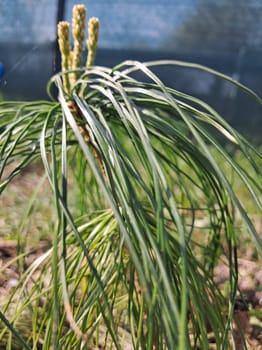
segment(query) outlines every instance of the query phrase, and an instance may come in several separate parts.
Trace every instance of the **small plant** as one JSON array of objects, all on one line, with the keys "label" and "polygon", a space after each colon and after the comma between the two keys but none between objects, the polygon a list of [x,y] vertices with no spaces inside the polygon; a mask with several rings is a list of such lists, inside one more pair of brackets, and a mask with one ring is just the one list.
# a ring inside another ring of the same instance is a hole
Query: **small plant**
[{"label": "small plant", "polygon": [[[262,249],[262,243],[246,210],[233,186],[222,170],[221,162],[226,165],[246,190],[258,213],[261,214],[261,175],[262,155],[236,131],[211,107],[197,98],[167,87],[152,71],[151,66],[172,65],[202,70],[234,84],[261,105],[261,99],[248,88],[224,75],[200,65],[178,61],[138,62],[126,61],[113,68],[93,66],[98,37],[99,23],[95,17],[89,21],[89,31],[87,64],[82,68],[82,59],[86,12],[84,5],[76,5],[73,10],[73,28],[74,46],[71,50],[69,24],[65,21],[58,25],[59,43],[62,60],[62,72],[52,78],[48,89],[55,85],[58,91],[58,101],[0,102],[0,158],[1,192],[8,189],[9,182],[35,159],[41,159],[54,196],[54,204],[57,214],[57,223],[53,235],[52,248],[41,255],[25,269],[18,285],[3,307],[0,316],[4,325],[0,330],[0,337],[8,349],[94,349],[99,347],[105,349],[210,349],[212,341],[216,349],[234,348],[232,327],[238,280],[237,246],[239,238],[234,219],[242,220],[254,241],[258,251]],[[229,296],[223,295],[214,282],[214,268],[222,253],[227,257],[229,269]],[[235,160],[226,143],[243,155],[248,165],[244,170]],[[134,74],[138,71],[145,75],[147,82],[137,80]],[[10,173],[2,177],[9,164],[15,164]],[[252,168],[258,175],[258,180],[249,175]],[[28,326],[21,327],[25,318]]]}]

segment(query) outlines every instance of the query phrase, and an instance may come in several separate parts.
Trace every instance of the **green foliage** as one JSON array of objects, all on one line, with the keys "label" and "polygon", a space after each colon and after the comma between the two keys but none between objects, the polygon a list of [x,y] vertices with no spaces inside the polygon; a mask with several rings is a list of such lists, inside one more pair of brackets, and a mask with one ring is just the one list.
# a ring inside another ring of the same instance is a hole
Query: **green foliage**
[{"label": "green foliage", "polygon": [[[101,67],[89,67],[82,72],[69,94],[64,93],[61,73],[50,81],[58,88],[58,102],[11,103],[0,102],[0,137],[1,176],[10,163],[16,165],[2,180],[0,191],[8,190],[8,183],[35,159],[41,158],[53,193],[57,219],[52,248],[40,256],[27,268],[1,314],[7,326],[0,329],[0,338],[5,339],[10,349],[16,341],[22,341],[13,330],[18,331],[25,315],[31,315],[30,333],[19,333],[30,348],[54,349],[102,347],[120,349],[210,349],[210,336],[218,349],[229,349],[232,345],[232,319],[238,279],[237,252],[238,233],[234,220],[242,220],[259,251],[262,247],[262,242],[238,194],[225,174],[231,173],[246,193],[257,212],[261,215],[261,175],[262,155],[240,135],[211,107],[196,98],[165,86],[151,70],[151,66],[165,64],[190,67],[203,70],[230,81],[251,95],[261,105],[261,99],[247,88],[225,76],[202,66],[175,61],[141,63],[128,61],[112,69]],[[218,289],[214,281],[213,270],[222,252],[227,255],[229,270],[229,301]],[[232,155],[232,149],[246,159],[246,168],[241,167]],[[146,78],[144,83],[134,77],[138,71]],[[77,192],[72,189],[72,182],[79,190],[78,198],[71,198]],[[251,169],[258,174],[256,178],[250,177]],[[230,151],[225,144],[232,144]]]}]

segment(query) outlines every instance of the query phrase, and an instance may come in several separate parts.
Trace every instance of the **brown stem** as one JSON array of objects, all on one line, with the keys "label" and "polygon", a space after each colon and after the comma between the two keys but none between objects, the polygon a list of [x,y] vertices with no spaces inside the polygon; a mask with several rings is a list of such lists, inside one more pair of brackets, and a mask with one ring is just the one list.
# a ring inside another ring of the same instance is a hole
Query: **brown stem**
[{"label": "brown stem", "polygon": [[103,162],[100,153],[92,142],[88,130],[82,125],[81,120],[83,120],[83,117],[81,112],[79,108],[74,101],[68,101],[68,106],[71,112],[74,116],[78,126],[80,132],[87,144],[91,147],[93,154],[95,158],[98,162],[104,179],[106,181],[107,179],[105,170]]}]

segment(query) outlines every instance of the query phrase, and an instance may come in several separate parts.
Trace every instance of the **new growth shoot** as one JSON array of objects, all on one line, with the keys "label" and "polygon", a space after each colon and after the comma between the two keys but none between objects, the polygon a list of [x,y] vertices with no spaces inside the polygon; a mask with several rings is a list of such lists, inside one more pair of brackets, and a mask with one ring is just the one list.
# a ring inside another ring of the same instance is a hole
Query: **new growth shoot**
[{"label": "new growth shoot", "polygon": [[[64,91],[69,94],[74,84],[77,80],[79,76],[78,70],[82,64],[82,58],[84,49],[83,45],[85,34],[86,9],[85,5],[74,5],[72,13],[72,31],[74,42],[73,48],[71,50],[70,41],[70,26],[69,22],[63,21],[58,23],[58,40],[61,57],[61,66],[63,74],[63,79]],[[91,17],[88,23],[88,38],[86,42],[88,50],[86,65],[87,68],[93,65],[94,63],[98,40],[99,32],[99,18]]]}]

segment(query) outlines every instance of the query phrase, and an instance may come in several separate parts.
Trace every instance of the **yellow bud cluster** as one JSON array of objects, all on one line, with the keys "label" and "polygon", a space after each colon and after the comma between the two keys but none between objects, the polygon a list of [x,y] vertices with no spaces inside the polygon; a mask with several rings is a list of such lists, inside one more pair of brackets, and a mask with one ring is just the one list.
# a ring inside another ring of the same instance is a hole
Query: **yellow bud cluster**
[{"label": "yellow bud cluster", "polygon": [[[58,25],[58,41],[61,54],[61,60],[62,72],[64,72],[63,80],[65,92],[69,94],[73,85],[79,77],[79,73],[76,71],[81,65],[83,50],[83,43],[85,35],[85,30],[86,10],[85,5],[76,5],[73,7],[72,18],[72,32],[74,40],[74,45],[72,51],[70,45],[70,38],[69,23],[64,21],[60,22]],[[94,64],[95,54],[97,46],[99,30],[99,20],[94,17],[89,20],[88,26],[89,38],[87,41],[88,51],[88,55],[86,63],[87,68]],[[74,69],[74,72],[69,73],[67,72]]]},{"label": "yellow bud cluster", "polygon": [[98,40],[99,32],[99,19],[95,17],[93,17],[89,20],[88,27],[88,32],[89,36],[87,42],[88,51],[88,55],[86,65],[88,67],[92,66],[94,62],[96,49],[97,49]]},{"label": "yellow bud cluster", "polygon": [[[59,47],[61,54],[61,61],[62,71],[67,71],[70,69],[71,65],[70,43],[69,23],[65,21],[63,21],[58,24],[58,41]],[[63,79],[64,88],[67,93],[69,93],[70,89],[70,85],[69,76],[66,74],[64,74]]]},{"label": "yellow bud cluster", "polygon": [[76,5],[73,7],[72,18],[72,30],[75,40],[79,41],[83,41],[84,40],[85,32],[85,25],[86,13],[86,9],[84,5]]},{"label": "yellow bud cluster", "polygon": [[[85,35],[85,25],[86,13],[86,9],[84,5],[77,5],[73,7],[72,22],[72,31],[74,39],[74,47],[72,53],[72,69],[74,70],[80,67],[81,66],[81,62],[83,49],[83,42]],[[71,78],[71,82],[73,83],[77,80],[78,76],[78,72],[74,72]]]},{"label": "yellow bud cluster", "polygon": [[58,40],[59,46],[61,53],[65,55],[69,55],[70,51],[70,44],[69,23],[65,21],[61,21],[63,22],[59,22],[58,27]]}]

